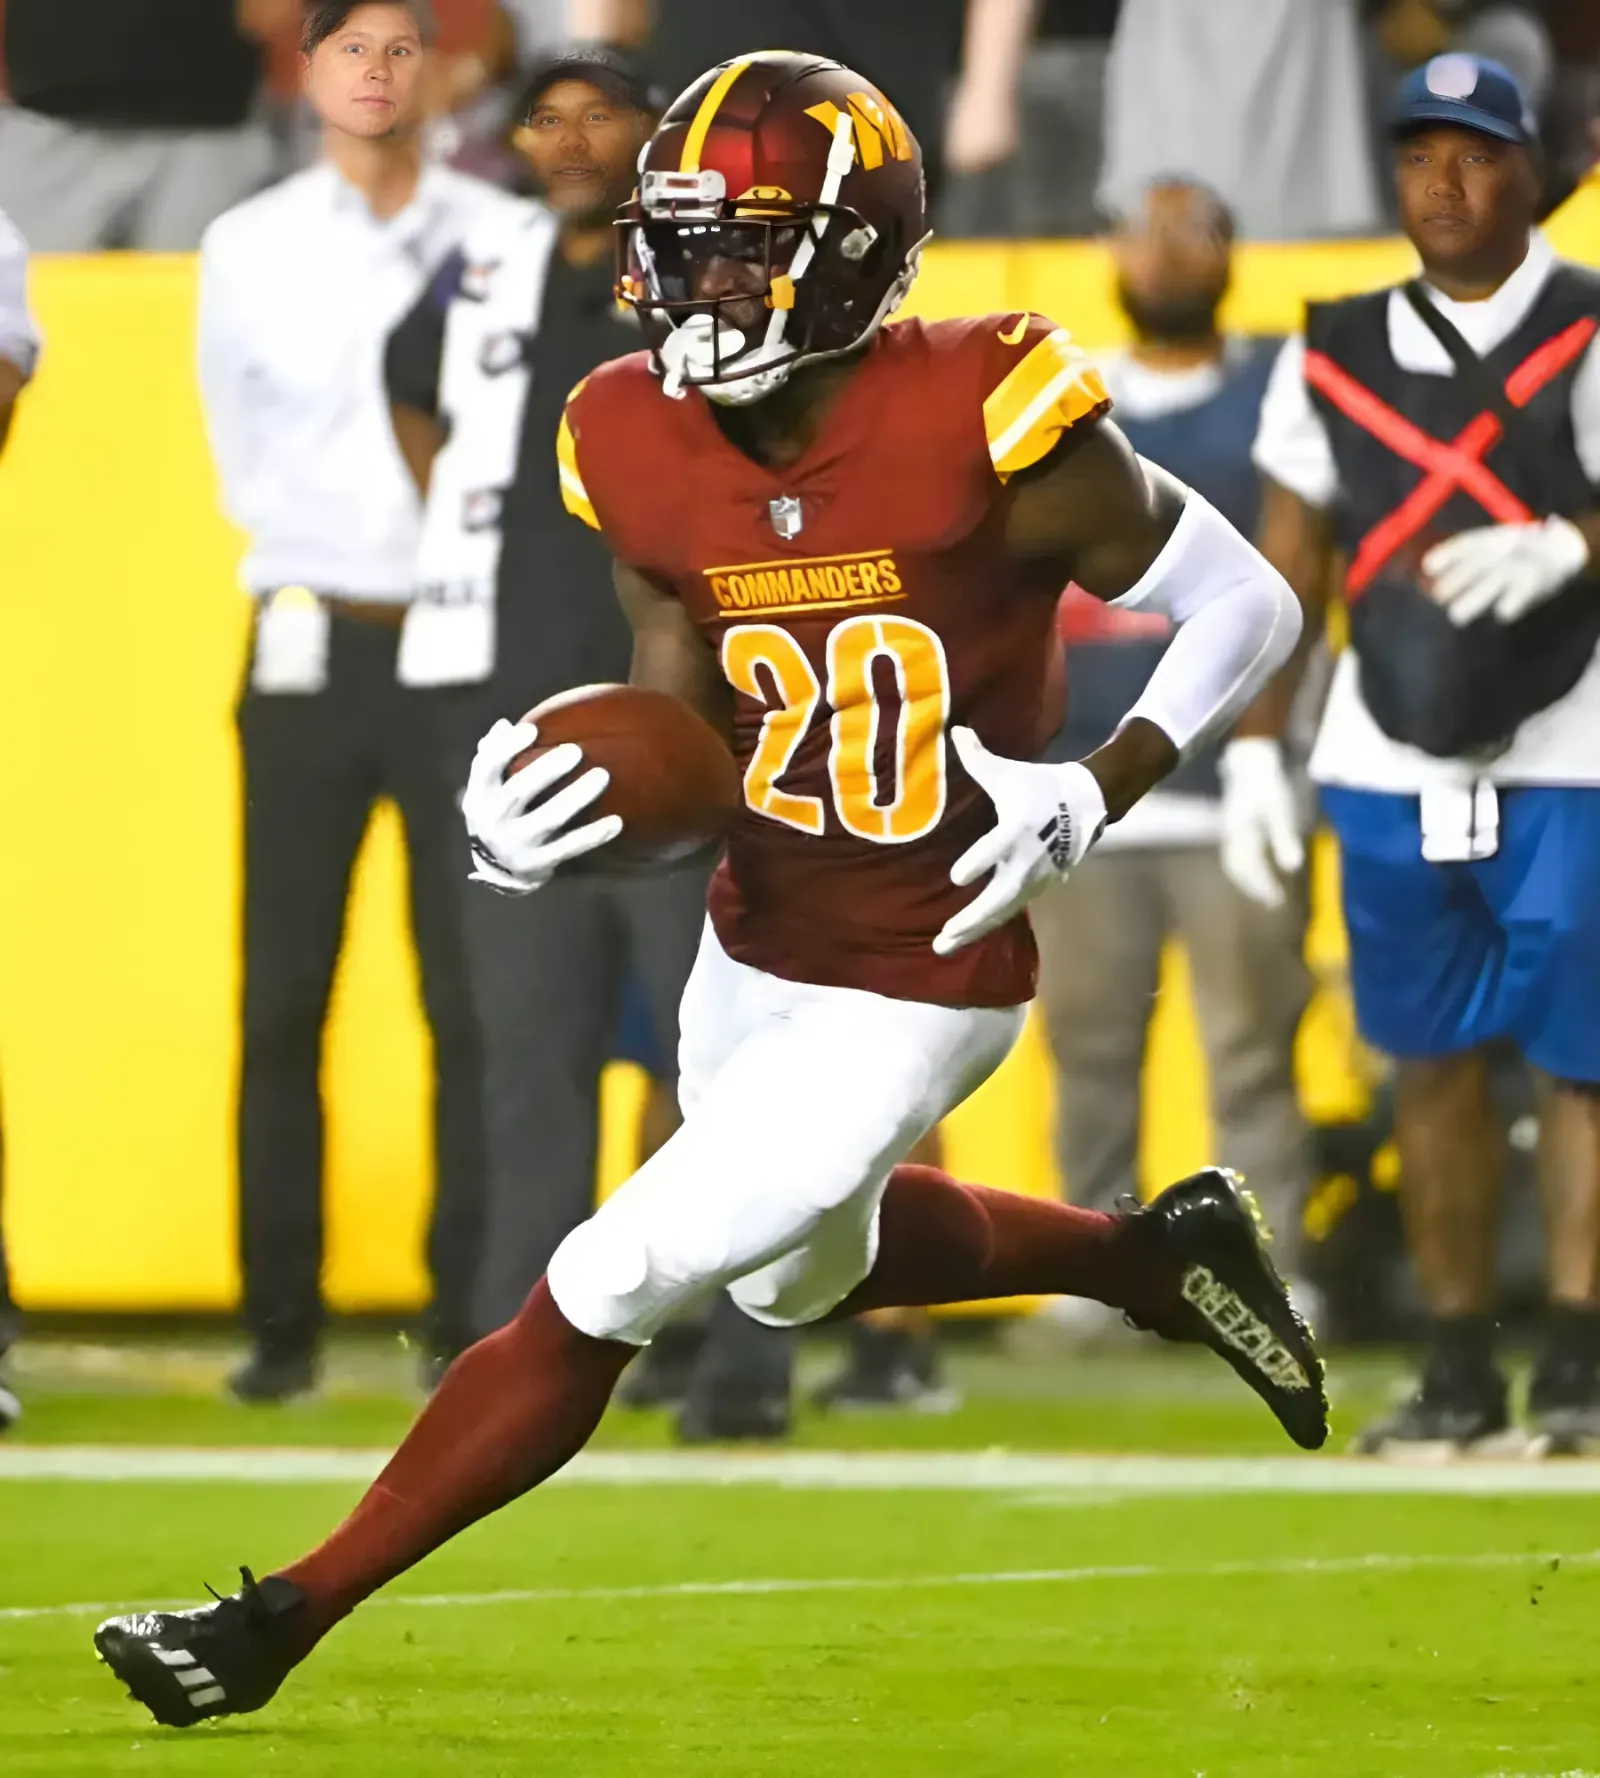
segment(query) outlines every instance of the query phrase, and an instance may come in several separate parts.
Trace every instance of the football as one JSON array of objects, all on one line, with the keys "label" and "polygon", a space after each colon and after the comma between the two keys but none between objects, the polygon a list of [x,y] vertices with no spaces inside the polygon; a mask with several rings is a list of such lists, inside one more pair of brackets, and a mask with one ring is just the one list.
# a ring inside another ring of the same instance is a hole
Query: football
[{"label": "football", "polygon": [[567,690],[541,703],[522,719],[538,728],[538,741],[518,755],[507,769],[509,776],[555,746],[571,742],[582,747],[586,764],[604,767],[611,774],[607,790],[579,818],[584,822],[610,813],[622,817],[624,828],[617,840],[562,868],[606,873],[667,868],[720,845],[742,800],[739,773],[727,745],[708,723],[681,700],[661,692],[617,684],[601,684]]}]

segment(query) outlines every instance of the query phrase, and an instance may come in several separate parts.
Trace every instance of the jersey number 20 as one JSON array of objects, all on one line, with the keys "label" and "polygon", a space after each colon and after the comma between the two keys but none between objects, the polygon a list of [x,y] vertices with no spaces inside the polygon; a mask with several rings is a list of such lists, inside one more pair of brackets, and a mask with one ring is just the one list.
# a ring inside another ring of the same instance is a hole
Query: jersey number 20
[{"label": "jersey number 20", "polygon": [[[827,683],[825,693],[808,658],[788,631],[773,625],[740,626],[727,632],[721,653],[724,674],[736,690],[764,704],[768,696],[756,671],[764,665],[778,689],[780,703],[768,711],[744,779],[746,802],[756,812],[812,835],[825,831],[823,799],[777,788],[824,698],[832,710],[829,772],[835,813],[849,833],[876,843],[895,844],[918,840],[938,825],[946,800],[945,726],[950,702],[948,666],[939,637],[928,627],[907,618],[863,616],[843,621],[830,632],[826,645]],[[874,664],[886,660],[895,675],[900,703],[890,782],[878,783],[882,711],[874,686]]]}]

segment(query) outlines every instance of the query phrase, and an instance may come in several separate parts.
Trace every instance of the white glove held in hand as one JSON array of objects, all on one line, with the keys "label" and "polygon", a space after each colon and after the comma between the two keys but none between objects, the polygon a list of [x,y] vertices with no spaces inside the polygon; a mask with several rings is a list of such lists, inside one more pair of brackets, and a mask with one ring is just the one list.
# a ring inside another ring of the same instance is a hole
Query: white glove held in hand
[{"label": "white glove held in hand", "polygon": [[949,955],[1004,925],[1051,883],[1061,881],[1093,845],[1106,825],[1107,811],[1101,787],[1091,772],[1080,763],[1042,764],[1011,760],[989,753],[969,727],[955,727],[950,734],[961,764],[995,804],[997,824],[955,861],[949,879],[962,888],[992,871],[991,880],[969,904],[949,919],[932,943],[937,955]]},{"label": "white glove held in hand", "polygon": [[621,818],[612,814],[565,832],[569,824],[605,791],[610,775],[604,768],[592,767],[559,790],[552,789],[583,763],[582,749],[572,743],[558,746],[507,779],[504,774],[514,757],[538,740],[535,726],[499,720],[478,744],[462,806],[474,860],[469,880],[485,883],[503,894],[524,895],[543,886],[559,866],[613,840],[622,830]]},{"label": "white glove held in hand", "polygon": [[1568,519],[1556,515],[1536,522],[1473,528],[1435,545],[1423,558],[1423,570],[1431,579],[1431,594],[1457,626],[1465,626],[1491,610],[1500,622],[1511,623],[1556,593],[1588,564],[1591,552],[1582,531]]},{"label": "white glove held in hand", "polygon": [[1280,742],[1267,736],[1231,740],[1218,761],[1222,785],[1220,856],[1225,876],[1248,898],[1267,907],[1280,907],[1286,898],[1281,878],[1296,874],[1306,861],[1296,801],[1285,767]]}]

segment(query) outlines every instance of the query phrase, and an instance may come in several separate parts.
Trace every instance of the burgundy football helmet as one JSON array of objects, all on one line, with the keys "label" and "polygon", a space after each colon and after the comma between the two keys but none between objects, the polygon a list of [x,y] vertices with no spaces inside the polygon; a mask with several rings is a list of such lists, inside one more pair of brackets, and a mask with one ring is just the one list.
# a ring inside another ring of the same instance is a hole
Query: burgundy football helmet
[{"label": "burgundy football helmet", "polygon": [[671,396],[694,384],[715,401],[740,405],[760,399],[784,383],[797,366],[854,351],[866,343],[907,294],[926,235],[922,152],[894,108],[869,81],[831,60],[790,52],[757,52],[711,70],[676,99],[641,156],[639,190],[620,218],[620,297],[636,309]]}]

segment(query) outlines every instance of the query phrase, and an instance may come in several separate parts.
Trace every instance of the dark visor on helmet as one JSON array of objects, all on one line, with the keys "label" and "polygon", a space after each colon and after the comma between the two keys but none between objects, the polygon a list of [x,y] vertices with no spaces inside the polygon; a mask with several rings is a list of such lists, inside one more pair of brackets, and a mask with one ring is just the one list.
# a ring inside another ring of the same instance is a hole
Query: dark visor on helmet
[{"label": "dark visor on helmet", "polygon": [[717,296],[767,296],[774,279],[788,270],[805,232],[803,225],[791,221],[684,219],[629,223],[622,238],[624,295],[635,301],[667,305],[695,304],[712,300],[704,285],[717,266],[748,267],[754,274],[747,287],[719,290]]}]

